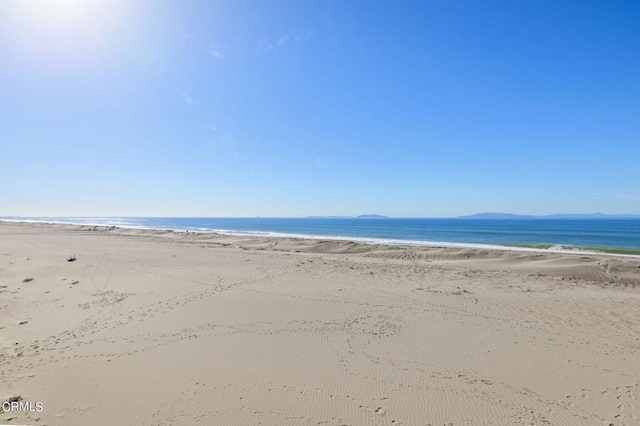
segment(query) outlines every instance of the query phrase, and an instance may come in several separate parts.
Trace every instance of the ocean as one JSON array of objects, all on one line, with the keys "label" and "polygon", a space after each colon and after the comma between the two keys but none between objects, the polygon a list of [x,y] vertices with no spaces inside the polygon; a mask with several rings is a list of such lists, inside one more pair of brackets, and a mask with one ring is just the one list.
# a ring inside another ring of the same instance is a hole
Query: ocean
[{"label": "ocean", "polygon": [[72,217],[62,218],[40,217],[6,217],[1,220],[83,224],[155,229],[169,229],[179,231],[214,232],[230,235],[251,236],[265,236],[355,240],[367,243],[378,243],[396,245],[511,248],[518,245],[553,245],[552,249],[561,250],[570,247],[599,247],[640,250],[640,220],[634,219],[462,219],[446,218],[442,219],[420,218],[164,218],[142,217]]}]

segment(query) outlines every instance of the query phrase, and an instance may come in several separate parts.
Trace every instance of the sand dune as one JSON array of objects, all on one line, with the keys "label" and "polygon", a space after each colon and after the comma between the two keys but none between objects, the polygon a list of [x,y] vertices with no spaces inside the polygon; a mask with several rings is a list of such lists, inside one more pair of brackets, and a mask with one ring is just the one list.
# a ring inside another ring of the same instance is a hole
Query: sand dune
[{"label": "sand dune", "polygon": [[[611,256],[381,246],[335,241],[260,238],[84,226],[0,223],[0,397],[3,401],[20,396],[24,402],[43,402],[42,412],[0,412],[0,423],[43,425],[572,425],[640,425],[640,259]],[[67,262],[67,256],[76,254],[76,262]]]}]

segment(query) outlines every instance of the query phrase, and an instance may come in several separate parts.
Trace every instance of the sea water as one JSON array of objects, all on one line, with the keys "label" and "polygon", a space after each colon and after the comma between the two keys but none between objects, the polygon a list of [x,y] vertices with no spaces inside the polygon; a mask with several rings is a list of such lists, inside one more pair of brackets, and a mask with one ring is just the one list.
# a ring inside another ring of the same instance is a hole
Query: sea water
[{"label": "sea water", "polygon": [[517,244],[549,244],[565,246],[583,246],[640,249],[640,220],[632,219],[468,219],[446,218],[442,219],[420,218],[164,218],[142,217],[69,217],[62,218],[40,217],[14,217],[1,219],[8,220],[100,225],[154,229],[169,229],[179,231],[214,232],[231,235],[274,236],[292,236],[306,238],[345,239],[365,242],[401,245],[450,246],[505,246]]}]

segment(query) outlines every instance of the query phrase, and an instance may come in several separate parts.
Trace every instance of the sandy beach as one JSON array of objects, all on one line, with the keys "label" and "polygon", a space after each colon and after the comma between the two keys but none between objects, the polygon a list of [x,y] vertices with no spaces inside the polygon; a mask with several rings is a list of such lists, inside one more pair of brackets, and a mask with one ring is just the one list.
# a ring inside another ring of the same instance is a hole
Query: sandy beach
[{"label": "sandy beach", "polygon": [[0,223],[0,399],[31,404],[31,412],[0,411],[0,423],[39,425],[640,425],[640,259],[611,256],[393,247],[332,241],[253,238],[88,226]]}]

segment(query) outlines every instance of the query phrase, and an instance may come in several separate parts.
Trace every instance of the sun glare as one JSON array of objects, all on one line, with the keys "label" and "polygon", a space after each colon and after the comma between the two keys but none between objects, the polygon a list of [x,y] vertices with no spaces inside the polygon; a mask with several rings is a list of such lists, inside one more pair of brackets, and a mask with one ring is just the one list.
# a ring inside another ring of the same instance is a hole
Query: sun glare
[{"label": "sun glare", "polygon": [[86,61],[89,57],[96,58],[109,49],[113,43],[117,43],[118,31],[123,20],[127,15],[122,1],[116,0],[22,0],[8,3],[8,21],[14,41],[11,49],[29,51],[51,70],[56,68],[57,64],[69,64],[76,60]]},{"label": "sun glare", "polygon": [[94,33],[105,30],[104,25],[114,14],[120,2],[116,1],[111,2],[104,0],[28,0],[16,2],[16,18],[25,24],[29,31],[55,38],[78,33]]}]

